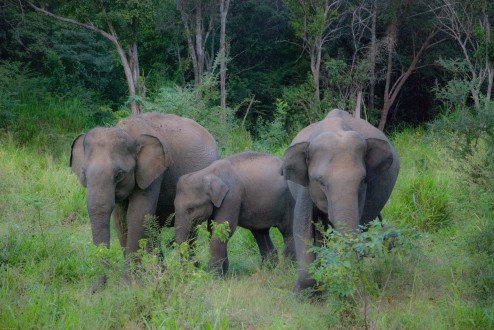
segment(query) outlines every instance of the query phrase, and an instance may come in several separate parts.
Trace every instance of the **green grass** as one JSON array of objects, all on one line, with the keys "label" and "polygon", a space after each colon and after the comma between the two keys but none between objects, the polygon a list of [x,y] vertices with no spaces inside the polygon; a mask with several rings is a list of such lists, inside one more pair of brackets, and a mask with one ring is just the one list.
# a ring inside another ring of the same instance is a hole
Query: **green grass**
[{"label": "green grass", "polygon": [[[402,231],[402,245],[384,258],[364,258],[362,272],[367,284],[356,283],[356,293],[348,300],[327,293],[320,301],[294,296],[291,292],[296,276],[296,267],[284,259],[275,267],[261,267],[259,254],[252,235],[247,230],[238,229],[228,245],[232,272],[226,277],[220,278],[206,271],[208,245],[204,235],[199,241],[198,255],[201,261],[199,269],[181,260],[173,248],[165,246],[163,263],[158,262],[155,255],[145,253],[139,279],[131,286],[119,285],[124,260],[113,231],[110,251],[92,246],[90,226],[85,205],[85,192],[67,166],[71,139],[94,124],[91,118],[82,117],[87,108],[77,109],[77,101],[51,100],[50,106],[40,103],[19,105],[13,115],[17,119],[1,127],[0,143],[0,328],[89,329],[134,328],[187,329],[340,329],[372,327],[378,329],[494,329],[494,199],[491,187],[478,187],[456,171],[443,143],[424,139],[428,133],[423,130],[407,130],[392,136],[403,166],[395,190],[383,213],[387,224]],[[104,272],[109,276],[108,287],[94,294],[89,293],[93,280]],[[281,248],[281,235],[274,230],[276,247]],[[102,259],[108,260],[108,266],[102,267]],[[40,109],[44,109],[44,114],[35,114]],[[56,119],[60,111],[62,122]]]}]

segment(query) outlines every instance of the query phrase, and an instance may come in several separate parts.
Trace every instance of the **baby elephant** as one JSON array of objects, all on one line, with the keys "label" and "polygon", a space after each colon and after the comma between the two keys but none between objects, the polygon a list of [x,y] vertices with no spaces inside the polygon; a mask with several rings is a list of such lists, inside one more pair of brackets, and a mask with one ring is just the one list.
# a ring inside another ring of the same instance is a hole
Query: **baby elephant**
[{"label": "baby elephant", "polygon": [[[294,255],[292,232],[293,207],[294,202],[284,177],[280,175],[282,159],[268,154],[255,152],[242,152],[214,162],[204,169],[182,176],[178,181],[175,202],[175,228],[176,242],[180,244],[188,239],[193,226],[201,221],[213,220],[220,224],[228,221],[232,236],[238,225],[250,230],[256,239],[263,260],[272,255],[276,256],[276,251],[270,238],[269,231],[270,227],[277,227],[283,235],[284,243],[284,255],[293,259]],[[215,237],[213,233],[210,243],[210,267],[224,274],[228,271],[227,242],[223,242]]]}]

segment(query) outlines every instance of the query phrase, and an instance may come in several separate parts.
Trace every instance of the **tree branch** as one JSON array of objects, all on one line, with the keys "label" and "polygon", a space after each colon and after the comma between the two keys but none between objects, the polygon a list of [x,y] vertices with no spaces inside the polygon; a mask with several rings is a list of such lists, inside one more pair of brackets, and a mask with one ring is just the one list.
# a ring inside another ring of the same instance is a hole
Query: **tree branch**
[{"label": "tree branch", "polygon": [[31,2],[27,2],[31,7],[38,12],[50,17],[54,18],[60,21],[64,22],[81,27],[85,28],[94,32],[96,32],[114,43],[117,42],[115,36],[105,31],[98,28],[91,23],[83,23],[73,19],[57,15],[43,8],[38,7]]}]

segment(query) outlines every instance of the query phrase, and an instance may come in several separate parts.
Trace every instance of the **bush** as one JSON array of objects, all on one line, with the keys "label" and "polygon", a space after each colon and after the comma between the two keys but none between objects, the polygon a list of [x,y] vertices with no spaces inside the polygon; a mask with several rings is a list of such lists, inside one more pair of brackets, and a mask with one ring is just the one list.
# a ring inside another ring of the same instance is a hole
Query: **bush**
[{"label": "bush", "polygon": [[280,99],[277,99],[275,104],[276,108],[274,119],[270,122],[265,120],[260,117],[258,118],[256,127],[258,134],[255,145],[256,149],[263,151],[272,151],[277,149],[286,144],[288,136],[286,128],[286,119],[287,111],[286,113],[287,103]]},{"label": "bush", "polygon": [[482,107],[478,109],[474,107],[457,107],[454,112],[447,113],[430,125],[434,137],[443,141],[448,148],[450,157],[457,161],[453,162],[458,172],[466,174],[467,180],[486,188],[491,187],[491,182],[487,179],[494,176],[494,155],[492,151],[494,148],[494,103],[489,106]]},{"label": "bush", "polygon": [[[357,235],[344,234],[330,228],[324,232],[321,227],[319,229],[323,235],[323,241],[321,246],[312,247],[310,251],[316,253],[316,259],[309,268],[309,272],[317,282],[318,290],[326,291],[332,302],[336,302],[342,314],[353,319],[358,323],[363,322],[367,328],[368,298],[372,296],[378,297],[386,288],[387,282],[394,270],[391,256],[399,252],[404,232],[392,229],[383,230],[382,224],[378,221],[372,221],[365,230]],[[364,306],[364,320],[361,320],[362,316],[357,312],[358,308]]]}]

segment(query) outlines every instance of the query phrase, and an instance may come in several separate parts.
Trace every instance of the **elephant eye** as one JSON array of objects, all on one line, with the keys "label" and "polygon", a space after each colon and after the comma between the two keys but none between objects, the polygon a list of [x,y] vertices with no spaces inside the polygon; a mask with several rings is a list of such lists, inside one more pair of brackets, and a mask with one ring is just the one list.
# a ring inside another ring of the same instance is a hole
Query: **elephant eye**
[{"label": "elephant eye", "polygon": [[115,176],[116,183],[117,182],[119,182],[124,179],[126,172],[122,170],[118,170]]},{"label": "elephant eye", "polygon": [[320,185],[323,187],[325,186],[325,182],[323,177],[316,177],[314,180]]}]

